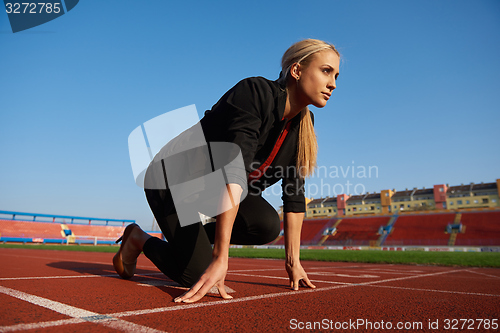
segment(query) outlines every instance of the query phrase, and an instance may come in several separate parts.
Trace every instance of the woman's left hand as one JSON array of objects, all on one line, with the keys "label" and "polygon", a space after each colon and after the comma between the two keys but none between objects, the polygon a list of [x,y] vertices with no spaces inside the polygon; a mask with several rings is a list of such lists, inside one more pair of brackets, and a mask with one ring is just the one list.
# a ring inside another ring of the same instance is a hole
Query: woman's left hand
[{"label": "woman's left hand", "polygon": [[294,290],[299,290],[299,284],[304,287],[317,288],[309,279],[305,271],[301,265],[299,261],[297,261],[293,263],[287,262],[285,263],[285,267],[289,277],[290,283],[290,287]]}]

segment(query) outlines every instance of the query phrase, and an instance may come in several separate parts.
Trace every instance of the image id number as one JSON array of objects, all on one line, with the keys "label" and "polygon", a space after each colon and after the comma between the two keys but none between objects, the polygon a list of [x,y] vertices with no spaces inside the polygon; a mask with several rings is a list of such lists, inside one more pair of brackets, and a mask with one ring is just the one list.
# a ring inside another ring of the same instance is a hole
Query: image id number
[{"label": "image id number", "polygon": [[498,320],[494,319],[490,320],[491,319],[444,319],[444,329],[458,330],[458,329],[462,330],[466,329],[468,330],[472,330],[476,329],[479,330],[483,329],[487,330],[491,329],[495,330],[498,329]]},{"label": "image id number", "polygon": [[12,13],[17,14],[23,14],[27,13],[32,14],[39,14],[43,12],[49,14],[53,13],[57,14],[60,13],[61,9],[59,6],[61,4],[57,3],[13,3],[15,4],[10,3],[6,3],[6,11],[8,15]]}]

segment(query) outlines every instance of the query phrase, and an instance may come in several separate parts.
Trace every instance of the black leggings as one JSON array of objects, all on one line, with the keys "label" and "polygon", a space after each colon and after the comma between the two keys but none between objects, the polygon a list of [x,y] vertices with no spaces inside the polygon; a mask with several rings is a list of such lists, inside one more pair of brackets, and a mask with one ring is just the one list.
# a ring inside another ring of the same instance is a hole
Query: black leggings
[{"label": "black leggings", "polygon": [[[150,238],[144,245],[143,251],[147,258],[151,260],[157,268],[170,278],[186,287],[191,287],[199,278],[211,262],[212,258],[212,246],[215,236],[215,223],[209,223],[203,226],[201,222],[182,227],[181,228],[169,190],[150,190],[145,190],[147,199],[155,218],[167,241],[163,241],[155,237]],[[249,193],[240,204],[232,231],[231,244],[248,245],[257,245],[269,243],[277,237],[280,231],[280,222],[278,214],[268,202],[259,195],[253,195]]]}]

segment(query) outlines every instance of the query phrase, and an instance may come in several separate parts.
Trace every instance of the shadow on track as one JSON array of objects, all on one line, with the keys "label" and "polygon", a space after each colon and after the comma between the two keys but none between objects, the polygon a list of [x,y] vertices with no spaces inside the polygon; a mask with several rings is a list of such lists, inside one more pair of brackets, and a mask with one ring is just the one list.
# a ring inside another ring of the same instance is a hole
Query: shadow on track
[{"label": "shadow on track", "polygon": [[136,274],[132,278],[128,280],[120,278],[114,269],[112,264],[87,263],[78,261],[60,261],[56,262],[52,262],[47,264],[48,267],[75,272],[76,273],[84,275],[95,275],[105,277],[114,278],[132,283],[135,285],[140,284],[153,286],[165,293],[169,294],[173,298],[177,297],[184,293],[187,289],[183,288],[178,284],[167,277],[157,270],[150,270],[137,268]]},{"label": "shadow on track", "polygon": [[[71,271],[82,274],[87,274],[103,276],[110,276],[115,275],[118,279],[118,275],[114,269],[112,264],[88,263],[77,261],[60,261],[56,262],[48,263],[47,266],[49,267]],[[147,270],[138,268],[136,274],[139,275],[157,274],[159,272],[156,270]],[[133,281],[135,277],[131,279]]]}]

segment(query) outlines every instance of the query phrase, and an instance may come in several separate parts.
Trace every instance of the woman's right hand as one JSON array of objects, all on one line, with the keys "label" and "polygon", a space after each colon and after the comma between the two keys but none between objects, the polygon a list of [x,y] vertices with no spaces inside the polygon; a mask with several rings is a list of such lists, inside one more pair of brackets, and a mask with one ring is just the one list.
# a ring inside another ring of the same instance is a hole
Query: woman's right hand
[{"label": "woman's right hand", "polygon": [[228,268],[228,258],[223,258],[219,259],[214,258],[211,263],[199,279],[197,283],[192,286],[191,289],[182,295],[174,299],[175,302],[193,303],[203,298],[210,289],[214,286],[216,286],[222,298],[226,299],[230,299],[234,298],[225,291],[224,281]]},{"label": "woman's right hand", "polygon": [[174,299],[175,302],[193,303],[204,297],[207,292],[214,286],[216,286],[222,298],[227,299],[233,298],[225,292],[224,281],[228,269],[229,251],[229,247],[233,224],[238,210],[242,189],[238,184],[228,184],[225,191],[221,195],[220,209],[221,213],[217,216],[216,225],[216,230],[212,257],[212,261],[200,278],[186,293]]}]

